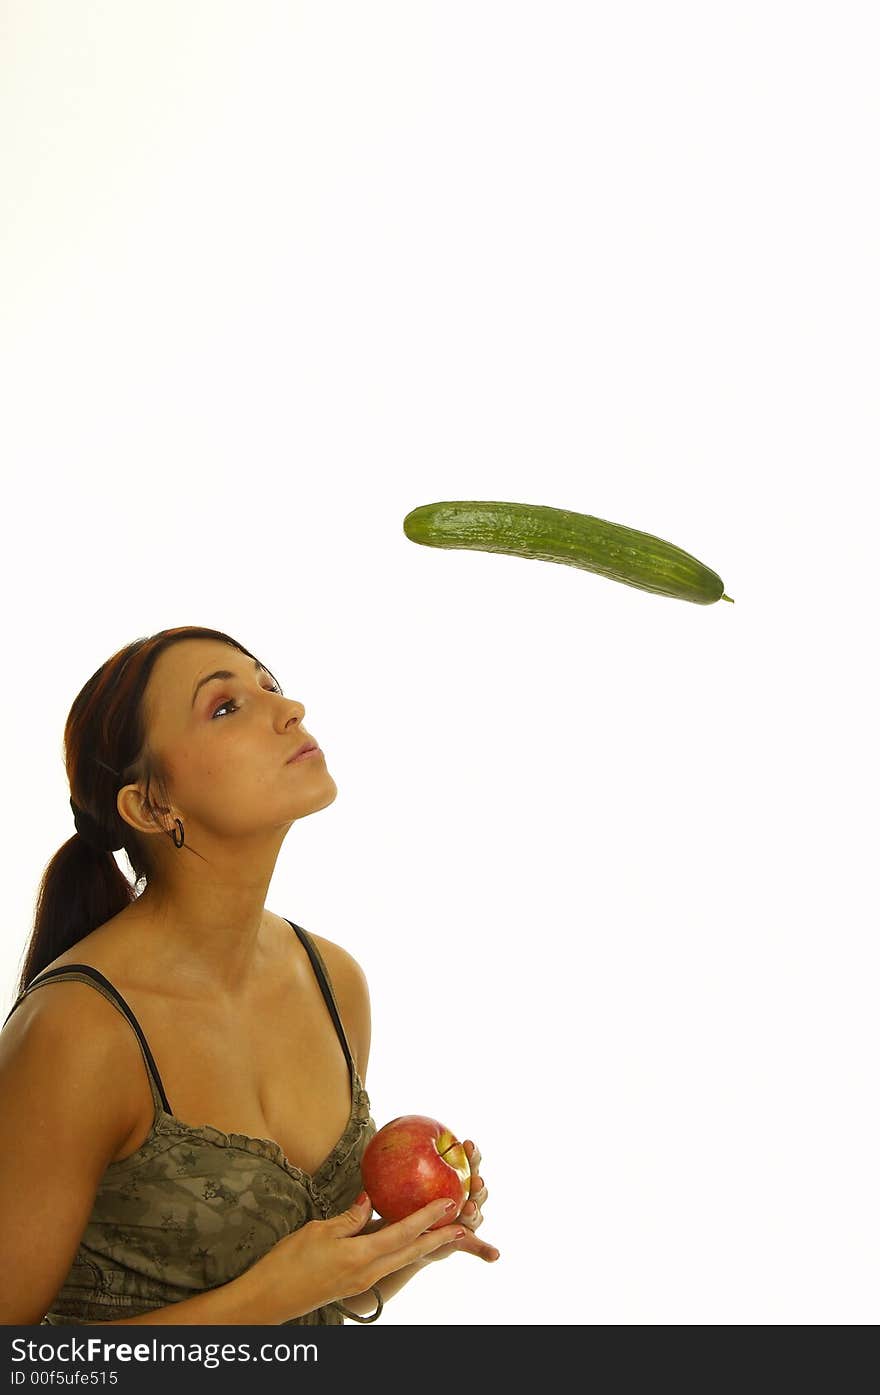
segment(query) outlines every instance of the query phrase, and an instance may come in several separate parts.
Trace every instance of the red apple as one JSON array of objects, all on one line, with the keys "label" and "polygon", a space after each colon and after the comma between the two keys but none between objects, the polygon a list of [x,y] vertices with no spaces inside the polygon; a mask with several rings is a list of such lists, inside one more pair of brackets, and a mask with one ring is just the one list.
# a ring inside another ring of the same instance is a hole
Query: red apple
[{"label": "red apple", "polygon": [[428,1227],[434,1229],[449,1224],[457,1216],[468,1197],[470,1186],[470,1167],[465,1149],[453,1133],[436,1119],[420,1115],[410,1114],[395,1118],[376,1132],[365,1149],[361,1163],[363,1185],[375,1209],[382,1218],[390,1222],[402,1219],[436,1199],[448,1196],[457,1203],[457,1210]]}]

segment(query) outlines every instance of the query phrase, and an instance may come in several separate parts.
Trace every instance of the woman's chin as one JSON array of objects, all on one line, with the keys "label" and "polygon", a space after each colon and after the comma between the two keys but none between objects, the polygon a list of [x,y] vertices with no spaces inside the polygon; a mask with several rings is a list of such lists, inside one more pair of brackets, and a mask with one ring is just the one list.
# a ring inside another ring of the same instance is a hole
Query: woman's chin
[{"label": "woman's chin", "polygon": [[316,792],[316,799],[311,811],[315,812],[326,807],[334,801],[338,792],[336,782],[330,774],[326,773],[325,777],[321,782],[320,793]]}]

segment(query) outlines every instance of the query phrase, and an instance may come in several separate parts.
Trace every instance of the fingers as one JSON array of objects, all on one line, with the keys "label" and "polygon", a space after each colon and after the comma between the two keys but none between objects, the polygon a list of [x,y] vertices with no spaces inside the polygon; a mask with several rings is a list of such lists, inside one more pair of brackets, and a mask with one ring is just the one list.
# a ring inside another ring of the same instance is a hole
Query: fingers
[{"label": "fingers", "polygon": [[500,1254],[497,1248],[475,1236],[471,1230],[466,1230],[465,1236],[455,1241],[455,1250],[471,1253],[487,1262],[493,1262],[499,1258]]},{"label": "fingers", "polygon": [[478,1169],[481,1159],[480,1151],[472,1140],[465,1140],[464,1146],[469,1162],[471,1174],[470,1181],[469,1200],[462,1209],[462,1216],[468,1217],[472,1219],[477,1215],[481,1206],[488,1195]]},{"label": "fingers", "polygon": [[[368,1242],[375,1247],[376,1260],[382,1265],[381,1276],[425,1256],[442,1245],[448,1245],[456,1239],[456,1232],[463,1228],[454,1216],[455,1203],[448,1209],[449,1198],[444,1198],[427,1205],[400,1221],[388,1224],[368,1237]],[[429,1229],[437,1224],[438,1229]],[[449,1224],[443,1224],[444,1220],[449,1220]]]},{"label": "fingers", "polygon": [[370,1228],[369,1219],[372,1214],[372,1209],[364,1192],[361,1196],[351,1202],[346,1209],[337,1216],[333,1218],[336,1225],[343,1227],[343,1233],[359,1231],[364,1235]]},{"label": "fingers", "polygon": [[472,1177],[472,1182],[481,1161],[481,1156],[480,1151],[474,1142],[468,1139],[464,1141],[464,1147],[469,1161]]},{"label": "fingers", "polygon": [[469,1198],[463,1207],[459,1219],[474,1230],[482,1223],[481,1209],[488,1196],[488,1191],[478,1170],[481,1159],[480,1151],[473,1140],[466,1139],[463,1145],[467,1154],[471,1171]]},{"label": "fingers", "polygon": [[481,1159],[481,1152],[473,1140],[466,1139],[463,1144],[469,1163],[471,1173],[469,1197],[462,1209],[458,1219],[472,1231],[477,1229],[483,1220],[481,1209],[488,1196],[488,1191],[478,1169]]},{"label": "fingers", "polygon": [[472,1179],[472,1190],[469,1198],[463,1207],[459,1218],[470,1223],[480,1211],[489,1194],[487,1189],[481,1177],[475,1175]]}]

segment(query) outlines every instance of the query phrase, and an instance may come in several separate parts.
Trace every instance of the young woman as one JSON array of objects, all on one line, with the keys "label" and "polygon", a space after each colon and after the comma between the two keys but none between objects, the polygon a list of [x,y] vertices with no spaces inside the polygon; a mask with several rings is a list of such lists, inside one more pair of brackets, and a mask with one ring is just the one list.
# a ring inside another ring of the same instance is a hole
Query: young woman
[{"label": "young woman", "polygon": [[[492,1262],[498,1251],[476,1238],[486,1194],[475,1144],[465,1141],[471,1168],[470,1199],[453,1223],[439,1201],[392,1225],[376,1219],[362,1187],[360,1159],[376,1128],[364,1082],[370,1043],[369,996],[362,968],[344,949],[265,909],[264,900],[283,841],[293,822],[331,804],[338,789],[304,720],[303,704],[284,695],[268,670],[238,642],[220,631],[186,626],[133,642],[102,665],[75,699],[65,729],[65,754],[76,832],[46,866],[17,998],[0,1033],[0,1272],[9,1277],[0,1297],[0,1323],[323,1324],[374,1320],[386,1300],[424,1266],[462,1250]],[[136,876],[133,885],[111,854],[123,848]]]}]

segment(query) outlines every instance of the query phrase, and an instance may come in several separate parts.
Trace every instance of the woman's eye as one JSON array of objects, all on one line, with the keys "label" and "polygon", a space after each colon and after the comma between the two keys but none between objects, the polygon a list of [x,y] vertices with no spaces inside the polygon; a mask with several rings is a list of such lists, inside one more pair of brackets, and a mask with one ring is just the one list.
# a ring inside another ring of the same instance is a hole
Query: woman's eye
[{"label": "woman's eye", "polygon": [[[217,714],[225,708],[230,708],[233,712],[239,709],[240,704],[234,698],[225,698],[214,711],[212,715],[212,721],[217,715]],[[271,692],[280,693],[283,691],[277,684],[266,690]]]},{"label": "woman's eye", "polygon": [[224,699],[215,710],[212,716],[212,721],[223,708],[231,708],[233,711],[238,709],[239,704],[233,699]]}]

